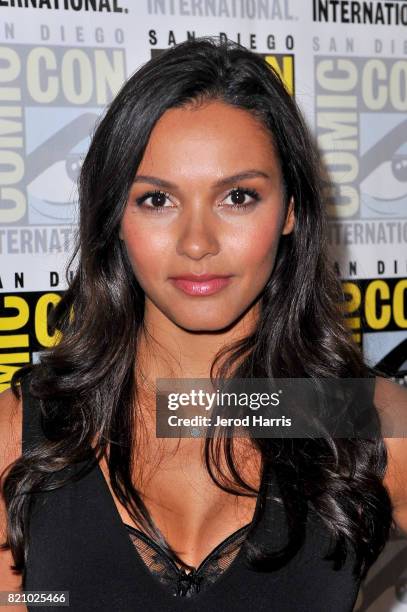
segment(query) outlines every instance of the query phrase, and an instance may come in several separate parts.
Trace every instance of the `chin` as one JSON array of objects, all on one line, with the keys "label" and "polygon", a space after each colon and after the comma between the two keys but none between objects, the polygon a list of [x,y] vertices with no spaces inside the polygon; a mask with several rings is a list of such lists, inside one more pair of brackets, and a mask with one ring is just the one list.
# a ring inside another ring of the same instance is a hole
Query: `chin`
[{"label": "chin", "polygon": [[214,314],[214,316],[208,316],[208,314],[200,316],[194,316],[189,312],[189,316],[181,317],[179,316],[172,319],[178,326],[187,331],[194,332],[215,332],[226,331],[231,326],[232,326],[235,320],[229,316],[225,317],[219,317],[219,315]]}]

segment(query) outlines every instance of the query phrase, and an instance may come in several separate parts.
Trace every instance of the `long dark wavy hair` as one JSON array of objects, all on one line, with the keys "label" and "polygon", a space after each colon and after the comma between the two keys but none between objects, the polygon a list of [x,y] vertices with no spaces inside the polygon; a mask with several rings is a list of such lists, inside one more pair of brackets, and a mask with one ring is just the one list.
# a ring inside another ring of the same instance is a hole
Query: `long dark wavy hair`
[{"label": "long dark wavy hair", "polygon": [[[272,137],[282,169],[286,204],[294,199],[295,230],[281,238],[273,271],[260,297],[261,310],[256,328],[246,337],[216,354],[210,372],[222,378],[322,377],[371,378],[373,370],[366,365],[344,319],[343,290],[327,254],[326,227],[319,156],[295,100],[290,96],[278,74],[259,56],[237,44],[207,37],[179,44],[148,61],[124,85],[99,122],[81,170],[79,182],[80,220],[77,246],[68,268],[78,254],[78,266],[66,292],[50,315],[50,328],[61,332],[61,342],[43,353],[39,364],[24,366],[12,377],[12,390],[18,398],[21,380],[30,374],[29,392],[40,400],[46,442],[15,460],[2,486],[8,514],[7,540],[2,546],[11,549],[17,571],[24,574],[27,560],[30,491],[46,491],[61,485],[48,479],[73,463],[103,457],[109,450],[108,465],[113,491],[135,521],[157,540],[177,562],[182,563],[174,550],[170,550],[133,484],[131,470],[138,420],[133,407],[138,391],[134,373],[137,357],[137,340],[144,329],[144,293],[136,279],[118,232],[128,194],[154,125],[167,109],[215,99],[248,111],[261,121]],[[329,557],[341,568],[350,543],[356,553],[355,574],[363,577],[386,543],[392,523],[392,509],[389,495],[382,482],[388,462],[384,442],[380,436],[374,439],[333,438],[293,439],[253,439],[253,446],[261,453],[262,469],[271,464],[277,479],[289,529],[288,543],[278,551],[249,542],[254,523],[248,535],[247,560],[255,568],[263,571],[284,565],[303,544],[309,503],[333,535],[335,541]],[[232,437],[216,445],[211,437],[205,440],[205,465],[216,485],[231,493],[250,496],[267,494],[248,485],[236,469]],[[216,477],[222,472],[219,462],[221,448],[234,479]]]}]

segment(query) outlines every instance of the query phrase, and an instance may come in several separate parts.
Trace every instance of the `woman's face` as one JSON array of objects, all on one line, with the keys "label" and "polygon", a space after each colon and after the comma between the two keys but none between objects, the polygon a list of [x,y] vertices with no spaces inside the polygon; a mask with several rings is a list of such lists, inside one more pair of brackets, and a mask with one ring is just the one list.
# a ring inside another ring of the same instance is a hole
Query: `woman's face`
[{"label": "woman's face", "polygon": [[[209,101],[205,105],[168,109],[155,125],[129,194],[120,229],[134,273],[146,296],[145,318],[164,318],[189,331],[214,331],[226,328],[250,312],[272,272],[280,236],[292,231],[294,219],[291,203],[286,216],[284,207],[281,169],[267,130],[248,112],[219,101]],[[209,275],[229,277],[220,281],[174,281],[173,278],[186,275]]]}]

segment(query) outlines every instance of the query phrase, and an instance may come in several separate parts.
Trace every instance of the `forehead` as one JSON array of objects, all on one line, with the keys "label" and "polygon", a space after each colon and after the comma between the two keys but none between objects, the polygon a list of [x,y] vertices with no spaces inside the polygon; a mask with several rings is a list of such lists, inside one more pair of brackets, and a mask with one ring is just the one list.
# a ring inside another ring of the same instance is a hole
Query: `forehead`
[{"label": "forehead", "polygon": [[156,169],[166,173],[189,174],[204,171],[219,175],[250,167],[259,167],[270,170],[280,167],[270,132],[266,127],[248,111],[219,101],[211,101],[178,108],[171,108],[164,113],[153,128],[144,156],[138,171],[142,173]]}]

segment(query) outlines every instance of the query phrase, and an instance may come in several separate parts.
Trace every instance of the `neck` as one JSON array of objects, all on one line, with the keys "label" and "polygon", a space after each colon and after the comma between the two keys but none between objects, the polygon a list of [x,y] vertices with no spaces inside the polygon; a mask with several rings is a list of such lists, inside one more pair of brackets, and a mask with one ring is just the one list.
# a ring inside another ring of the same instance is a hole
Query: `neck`
[{"label": "neck", "polygon": [[146,308],[144,319],[144,325],[140,334],[137,349],[137,382],[143,382],[142,386],[155,385],[155,378],[209,378],[211,366],[217,353],[231,344],[248,336],[253,330],[258,318],[259,304],[250,310],[235,324],[224,330],[207,332],[203,331],[190,331],[177,325],[154,307]]}]

